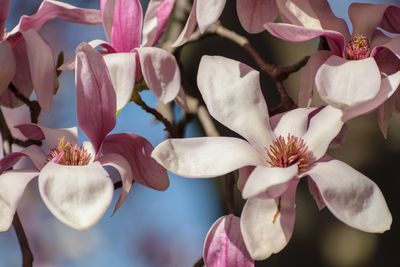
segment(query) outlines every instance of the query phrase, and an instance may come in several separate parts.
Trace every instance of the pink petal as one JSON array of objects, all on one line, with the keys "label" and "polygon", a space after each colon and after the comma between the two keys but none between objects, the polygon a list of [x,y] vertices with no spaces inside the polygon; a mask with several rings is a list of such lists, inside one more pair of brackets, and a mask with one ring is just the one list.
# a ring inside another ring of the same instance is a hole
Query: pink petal
[{"label": "pink petal", "polygon": [[2,7],[0,10],[0,40],[2,40],[5,32],[5,27],[6,21],[9,15],[10,4],[10,0],[0,0],[0,6]]},{"label": "pink petal", "polygon": [[196,10],[196,15],[199,28],[200,32],[204,33],[208,26],[217,21],[221,15],[223,10],[225,6],[226,0],[200,0],[196,2],[198,3],[192,3],[197,5]]},{"label": "pink petal", "polygon": [[240,230],[240,218],[233,215],[228,215],[220,218],[213,224],[208,233],[205,240],[203,256],[204,257],[205,265],[209,267],[220,267],[224,266],[237,267],[253,267],[254,263],[246,249]]},{"label": "pink petal", "polygon": [[373,98],[378,94],[381,82],[380,72],[375,60],[371,57],[360,60],[347,60],[343,58],[335,56],[331,56],[318,70],[316,76],[316,84],[320,97],[327,103],[341,108],[352,107],[367,101]]},{"label": "pink petal", "polygon": [[268,22],[273,22],[278,15],[278,9],[275,0],[238,0],[236,8],[238,12],[238,16],[241,23],[243,27],[247,32],[252,33],[257,33],[263,31],[264,29],[263,25]]},{"label": "pink petal", "polygon": [[177,139],[168,139],[157,146],[152,153],[152,157],[163,166],[170,171],[178,175],[191,178],[208,178],[222,175],[248,165],[255,166],[264,164],[263,160],[255,149],[248,143],[242,139],[229,137],[201,137],[197,138]]},{"label": "pink petal", "polygon": [[181,81],[180,72],[175,57],[170,53],[162,49],[154,47],[141,47],[136,50],[138,53],[140,60],[140,65],[144,79],[149,88],[163,103],[167,103],[173,100],[177,96],[181,86]]},{"label": "pink petal", "polygon": [[365,176],[343,162],[336,160],[332,160],[327,162],[321,162],[315,165],[308,173],[315,182],[328,209],[339,219],[350,226],[367,232],[380,233],[390,229],[392,221],[392,217],[388,208],[386,202],[382,193],[376,184]]},{"label": "pink petal", "polygon": [[48,162],[39,175],[39,190],[44,202],[54,216],[67,225],[78,230],[84,230],[93,226],[101,219],[111,203],[114,189],[113,184],[106,171],[104,170],[99,162],[95,162],[85,166],[66,166]]},{"label": "pink petal", "polygon": [[189,15],[186,23],[182,31],[178,37],[172,45],[173,47],[177,47],[183,45],[190,38],[191,34],[195,31],[197,23],[196,11],[197,7],[197,0],[193,0],[192,8]]},{"label": "pink petal", "polygon": [[315,108],[299,108],[290,111],[286,113],[281,117],[274,130],[274,133],[278,136],[287,137],[289,134],[294,136],[301,137],[306,133],[308,126],[309,120],[309,116],[311,112],[315,111]]},{"label": "pink petal", "polygon": [[101,24],[102,21],[100,13],[98,10],[92,9],[79,8],[62,2],[50,0],[44,0],[35,14],[31,16],[22,16],[19,23],[19,31],[26,31],[31,29],[38,30],[46,23],[50,20],[57,18],[67,21],[75,23],[86,24]]},{"label": "pink petal", "polygon": [[115,4],[116,0],[101,0],[100,2],[101,10],[101,14],[103,22],[104,31],[107,39],[107,41],[111,42],[112,38],[112,32],[114,17],[114,12]]},{"label": "pink petal", "polygon": [[315,182],[311,179],[307,179],[307,182],[309,191],[313,197],[319,210],[321,210],[325,208],[326,206],[320,191],[319,190]]},{"label": "pink petal", "polygon": [[128,194],[132,186],[133,180],[133,176],[132,171],[130,165],[126,159],[120,155],[116,154],[109,154],[102,156],[99,160],[103,166],[108,165],[114,167],[118,172],[120,176],[122,183],[122,191],[120,196],[114,208],[113,214],[120,208],[125,201]]},{"label": "pink petal", "polygon": [[295,178],[298,173],[298,168],[297,164],[294,164],[289,167],[284,168],[257,166],[254,170],[250,175],[243,189],[242,195],[244,199],[250,198],[258,196],[262,193],[269,198],[275,198],[281,196],[287,189],[289,185],[289,181]]},{"label": "pink petal", "polygon": [[168,21],[174,6],[176,0],[150,0],[145,15],[143,23],[143,37],[142,46],[153,46],[157,43],[161,36],[165,31],[167,27]]},{"label": "pink petal", "polygon": [[[372,35],[376,28],[380,27],[385,30],[393,32],[398,33],[400,32],[400,27],[396,27],[396,23],[400,23],[399,14],[400,16],[400,8],[395,6],[379,4],[356,3],[352,3],[349,7],[349,16],[352,22],[353,26],[353,34],[364,34],[367,38],[371,38]],[[368,20],[364,19],[368,17]]]},{"label": "pink petal", "polygon": [[333,54],[329,51],[323,50],[322,51],[318,51],[313,54],[310,58],[307,63],[302,69],[300,73],[299,90],[299,96],[298,103],[299,107],[307,107],[311,105],[314,90],[316,90],[315,81],[315,77],[319,67]]},{"label": "pink petal", "polygon": [[112,153],[117,154],[123,157],[129,162],[133,175],[133,179],[137,182],[154,189],[159,190],[165,190],[169,187],[169,182],[166,170],[159,165],[151,156],[154,147],[143,137],[130,133],[120,133],[107,136],[103,144],[101,152],[105,155]]},{"label": "pink petal", "polygon": [[239,169],[239,176],[237,182],[237,186],[238,190],[242,192],[245,185],[250,175],[255,168],[255,166],[245,166]]},{"label": "pink petal", "polygon": [[116,106],[117,110],[120,110],[127,105],[130,101],[132,97],[132,92],[135,85],[136,63],[136,58],[134,53],[114,53],[112,54],[107,54],[103,57],[107,66],[110,75],[111,81],[115,90],[116,96]]},{"label": "pink petal", "polygon": [[[0,94],[4,92],[8,87],[8,86],[13,79],[16,71],[16,61],[10,44],[6,41],[0,41]],[[1,32],[1,27],[0,30]]]},{"label": "pink petal", "polygon": [[78,123],[83,132],[87,135],[93,144],[97,152],[106,136],[114,127],[116,123],[116,95],[111,81],[109,75],[106,64],[102,56],[88,44],[83,43],[77,48],[76,55],[76,79],[77,101],[77,107]]},{"label": "pink petal", "polygon": [[15,126],[26,138],[34,140],[42,140],[49,150],[54,148],[58,145],[61,138],[63,138],[68,142],[72,144],[77,144],[78,140],[78,130],[76,127],[55,129],[43,127],[36,124],[23,124]]},{"label": "pink petal", "polygon": [[261,151],[271,143],[274,136],[270,128],[269,122],[268,109],[261,91],[259,79],[259,72],[244,64],[234,60],[218,56],[203,56],[200,63],[197,79],[198,86],[204,100],[211,115],[222,124],[241,135]]},{"label": "pink petal", "polygon": [[36,31],[31,30],[22,33],[25,40],[31,76],[34,89],[39,103],[43,110],[47,112],[51,112],[52,100],[57,81],[55,65],[52,50],[48,45]]},{"label": "pink petal", "polygon": [[0,176],[0,232],[7,231],[10,227],[12,223],[13,218],[18,205],[26,186],[32,179],[38,175],[38,172],[35,170],[12,170],[2,173]]},{"label": "pink petal", "polygon": [[342,111],[331,106],[327,106],[322,109],[315,115],[311,119],[308,129],[306,133],[303,137],[304,142],[307,144],[309,151],[311,151],[315,160],[320,159],[325,153],[328,147],[331,142],[339,133],[343,125],[342,116],[343,115]]},{"label": "pink petal", "polygon": [[44,166],[47,161],[47,157],[40,148],[35,145],[32,145],[18,152],[14,152],[9,154],[1,159],[0,162],[0,173],[10,169],[11,168],[20,160],[24,157],[27,157],[31,159],[35,167],[39,170]]},{"label": "pink petal", "polygon": [[113,25],[111,34],[113,38],[111,38],[113,47],[119,52],[129,52],[136,48],[140,46],[141,41],[142,23],[143,17],[142,7],[139,0],[132,0],[128,1],[124,0],[115,0],[114,12],[113,17]]},{"label": "pink petal", "polygon": [[252,258],[256,260],[263,260],[280,251],[286,246],[292,235],[295,219],[295,194],[297,185],[297,181],[292,183],[285,194],[283,194],[281,198],[277,199],[253,198],[248,199],[242,211],[240,224],[243,237],[247,248]]},{"label": "pink petal", "polygon": [[288,24],[280,23],[267,23],[264,25],[269,32],[276,37],[287,41],[294,42],[300,42],[307,41],[321,36],[325,36],[328,39],[330,47],[332,53],[339,55],[341,55],[344,48],[345,36],[341,33],[336,31],[319,29],[307,28],[300,26]]},{"label": "pink petal", "polygon": [[378,108],[377,117],[379,127],[385,139],[386,137],[387,139],[387,132],[390,120],[392,117],[394,111],[398,111],[399,110],[396,106],[396,98],[398,98],[400,91],[396,90],[396,91],[392,97],[385,101],[383,105],[382,105]]},{"label": "pink petal", "polygon": [[383,78],[381,84],[381,86],[378,93],[375,97],[368,101],[361,104],[344,110],[343,121],[347,121],[357,116],[368,113],[374,110],[384,103],[388,99],[392,96],[399,86],[400,84],[400,70],[394,74]]}]

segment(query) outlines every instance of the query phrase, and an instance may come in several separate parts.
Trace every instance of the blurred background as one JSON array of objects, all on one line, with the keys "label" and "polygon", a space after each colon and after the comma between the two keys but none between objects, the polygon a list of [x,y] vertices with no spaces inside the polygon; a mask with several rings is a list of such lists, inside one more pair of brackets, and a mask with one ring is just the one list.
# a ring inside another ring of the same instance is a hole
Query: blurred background
[{"label": "blurred background", "polygon": [[[186,179],[170,174],[171,186],[166,192],[158,192],[135,184],[126,202],[112,218],[110,210],[98,225],[85,232],[79,232],[69,228],[54,218],[44,205],[39,195],[36,180],[32,181],[26,191],[18,210],[35,257],[35,266],[47,267],[54,266],[89,266],[180,267],[192,266],[202,255],[203,242],[208,229],[216,219],[224,214],[224,179]],[[376,122],[376,113],[352,120],[349,124],[349,133],[345,142],[341,147],[330,151],[333,156],[349,164],[375,181],[383,192],[393,216],[392,229],[382,235],[370,234],[355,230],[341,223],[326,209],[319,212],[307,189],[305,181],[301,183],[297,196],[297,217],[293,238],[285,249],[256,266],[315,266],[342,267],[399,266],[397,242],[400,235],[399,215],[400,191],[400,133],[400,117],[396,115],[391,120],[387,141],[382,135]],[[318,41],[295,44],[281,41],[264,32],[256,35],[248,35],[241,27],[238,21],[234,1],[228,1],[221,19],[224,25],[247,37],[266,61],[282,66],[294,63],[317,50]],[[187,45],[181,50],[180,59],[182,67],[183,84],[187,93],[201,99],[195,83],[199,61],[202,55],[221,55],[241,61],[257,69],[257,65],[236,45],[219,37],[209,37],[197,43]],[[83,26],[55,20],[47,24],[41,31],[42,36],[47,40],[56,55],[63,50],[66,60],[74,55],[74,50],[80,42],[96,39],[105,39],[102,26]],[[76,125],[74,72],[64,72],[60,77],[60,88],[54,100],[54,110],[50,113],[41,113],[40,122],[47,127],[71,127]],[[134,132],[144,136],[157,146],[165,137],[162,126],[140,108],[131,103],[119,116],[115,132]],[[14,229],[0,234],[0,267],[21,266],[21,256]],[[6,29],[11,30],[17,23],[21,15],[34,13],[40,4],[41,0],[12,0],[12,7]],[[272,107],[278,103],[278,96],[272,82],[264,74],[261,83],[268,105]],[[25,107],[12,110],[3,108],[5,116],[15,121],[26,122],[29,116]],[[334,13],[348,21],[347,8],[352,1],[330,1]],[[285,83],[293,99],[297,99],[298,73],[292,75]],[[99,8],[99,0],[70,0],[65,2],[82,7]],[[203,134],[198,122],[194,121],[187,127],[186,136],[199,136]],[[156,106],[157,102],[150,92],[143,92],[143,98],[150,106]],[[236,189],[235,199],[238,210],[243,204],[240,194]],[[221,134],[234,136],[235,134],[216,123]],[[376,0],[366,2],[377,3],[381,1]],[[145,7],[148,1],[142,1]]]}]

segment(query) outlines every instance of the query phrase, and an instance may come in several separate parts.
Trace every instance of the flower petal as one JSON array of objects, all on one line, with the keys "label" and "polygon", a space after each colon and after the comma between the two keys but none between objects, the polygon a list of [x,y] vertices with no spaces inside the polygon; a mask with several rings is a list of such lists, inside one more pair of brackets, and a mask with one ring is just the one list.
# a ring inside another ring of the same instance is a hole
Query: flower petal
[{"label": "flower petal", "polygon": [[275,0],[238,0],[236,8],[238,12],[238,16],[241,23],[243,27],[247,32],[252,33],[257,33],[263,31],[264,29],[263,25],[268,22],[273,22],[278,15],[278,9]]},{"label": "flower petal", "polygon": [[208,26],[217,21],[221,15],[226,3],[226,0],[199,0],[198,2],[197,0],[196,15],[198,24],[200,32],[204,33]]},{"label": "flower petal", "polygon": [[132,0],[128,1],[124,0],[115,0],[114,10],[113,17],[113,25],[111,34],[113,38],[111,38],[113,47],[119,52],[129,52],[136,48],[140,46],[141,41],[141,37],[143,17],[143,13],[141,4],[139,0]]},{"label": "flower petal", "polygon": [[266,23],[264,26],[270,33],[276,37],[287,41],[294,42],[300,42],[307,41],[313,39],[317,37],[324,36],[328,39],[331,52],[338,55],[342,55],[342,52],[344,48],[345,37],[339,32],[334,31],[330,30],[326,30],[307,28],[300,26],[282,23]]},{"label": "flower petal", "polygon": [[19,23],[19,31],[26,31],[31,29],[38,30],[46,23],[50,20],[57,18],[70,22],[84,24],[102,24],[101,16],[99,11],[95,9],[91,9],[79,8],[63,2],[51,0],[44,0],[40,6],[35,14],[30,16],[22,16]]},{"label": "flower petal", "polygon": [[115,90],[116,96],[116,107],[117,111],[120,110],[127,105],[130,101],[132,96],[132,92],[135,85],[136,63],[136,59],[135,54],[131,53],[115,53],[111,54],[107,54],[103,57],[107,66],[110,75],[111,81]]},{"label": "flower petal", "polygon": [[140,60],[140,64],[143,75],[147,85],[162,102],[167,103],[173,100],[178,95],[181,85],[181,78],[179,69],[175,57],[170,53],[162,49],[154,47],[141,47],[136,50],[138,53]]},{"label": "flower petal", "polygon": [[325,153],[330,143],[339,133],[343,125],[342,118],[343,112],[340,110],[330,106],[326,106],[320,110],[317,114],[312,117],[307,131],[303,138],[308,147],[309,151],[311,151],[315,160],[320,159]]},{"label": "flower petal", "polygon": [[43,140],[44,144],[46,145],[48,149],[52,149],[56,147],[59,143],[60,139],[63,138],[68,142],[72,144],[77,144],[78,140],[78,131],[77,127],[65,128],[54,129],[40,126],[36,124],[27,123],[29,124],[23,124],[15,126],[26,138],[34,140]]},{"label": "flower petal", "polygon": [[117,170],[120,175],[122,182],[122,191],[120,196],[114,208],[113,214],[120,208],[125,201],[126,198],[132,186],[133,180],[133,176],[132,171],[130,165],[126,159],[120,155],[116,154],[108,154],[103,156],[98,160],[104,165],[102,166],[107,165],[111,166]]},{"label": "flower petal", "polygon": [[365,114],[374,110],[384,103],[385,101],[391,97],[398,88],[400,84],[400,71],[396,72],[396,73],[383,78],[382,77],[381,86],[377,95],[372,99],[361,104],[344,110],[343,119],[345,122],[355,117],[360,115]]},{"label": "flower petal", "polygon": [[[10,44],[6,41],[0,41],[0,94],[4,92],[8,87],[8,86],[13,79],[16,71],[16,61]],[[1,32],[1,27],[0,30]]]},{"label": "flower petal", "polygon": [[47,112],[51,111],[52,100],[55,88],[57,83],[56,70],[52,51],[48,44],[43,40],[37,32],[33,30],[27,31],[22,33],[25,40],[26,46],[33,86],[39,103],[43,110]]},{"label": "flower petal", "polygon": [[268,109],[261,91],[259,79],[259,72],[244,64],[234,60],[218,56],[203,56],[200,63],[197,79],[198,86],[204,100],[211,115],[222,124],[241,135],[254,145],[262,152],[272,142],[273,136],[269,123]]},{"label": "flower petal", "polygon": [[239,176],[237,182],[237,186],[238,190],[242,192],[245,185],[250,175],[255,168],[255,166],[245,166],[239,169]]},{"label": "flower petal", "polygon": [[310,113],[316,110],[315,108],[299,108],[290,111],[284,114],[280,119],[277,125],[274,130],[275,135],[278,136],[287,137],[289,134],[294,136],[301,137],[306,133],[308,126]]},{"label": "flower petal", "polygon": [[77,101],[77,105],[78,125],[89,138],[93,144],[96,151],[98,151],[105,137],[114,127],[116,123],[116,95],[111,81],[109,75],[106,64],[102,56],[93,48],[89,44],[81,43],[77,49],[76,54],[76,79]]},{"label": "flower petal", "polygon": [[243,189],[242,195],[244,199],[255,197],[264,192],[263,196],[270,198],[274,198],[278,197],[284,193],[289,185],[289,181],[295,178],[298,172],[298,167],[296,163],[286,168],[270,167],[261,166],[257,166],[254,170],[250,175]]},{"label": "flower petal", "polygon": [[169,182],[166,170],[159,165],[151,156],[153,149],[153,147],[148,140],[141,136],[130,133],[120,133],[107,136],[103,144],[101,152],[105,155],[112,153],[118,154],[125,158],[129,162],[133,175],[133,179],[137,182],[154,189],[159,190],[165,190],[169,187]]},{"label": "flower petal", "polygon": [[252,166],[263,165],[263,160],[254,148],[248,143],[241,139],[229,137],[202,137],[198,138],[176,139],[168,139],[157,146],[152,153],[152,157],[163,166],[170,171],[178,175],[191,178],[206,178],[218,176],[225,174],[245,166],[252,165]]},{"label": "flower petal", "polygon": [[233,215],[227,215],[218,219],[211,227],[206,237],[205,241],[203,254],[205,265],[209,267],[220,267],[224,266],[237,267],[254,267],[254,261],[250,256],[245,246],[240,229],[240,218]]},{"label": "flower petal", "polygon": [[197,6],[197,0],[193,0],[192,8],[190,12],[186,23],[182,31],[178,37],[172,45],[173,47],[177,47],[183,45],[190,37],[196,28],[197,22],[196,12]]},{"label": "flower petal", "polygon": [[[381,82],[380,72],[375,60],[371,57],[360,60],[347,60],[343,58],[335,56],[331,56],[318,70],[316,76],[316,84],[320,97],[329,104],[342,108],[354,106],[371,99],[375,97],[379,90]],[[368,76],[368,80],[364,78]]]},{"label": "flower petal", "polygon": [[326,207],[326,206],[320,191],[319,190],[315,182],[311,179],[307,179],[307,182],[309,191],[313,197],[319,210],[321,210]]},{"label": "flower petal", "polygon": [[2,7],[0,11],[0,40],[2,40],[5,32],[5,27],[6,21],[9,15],[10,4],[10,0],[0,0],[0,6]]},{"label": "flower petal", "polygon": [[100,7],[103,24],[104,31],[108,42],[111,42],[112,38],[112,28],[113,26],[114,16],[115,0],[100,0]]},{"label": "flower petal", "polygon": [[174,6],[175,0],[150,0],[146,11],[143,23],[143,32],[142,30],[143,35],[142,46],[154,46],[158,41],[162,34],[165,32],[169,18]]},{"label": "flower petal", "polygon": [[315,81],[315,77],[319,67],[333,54],[329,51],[323,50],[322,51],[318,51],[313,54],[309,59],[306,65],[302,69],[300,73],[299,90],[299,94],[298,103],[299,107],[307,107],[311,105],[314,90],[316,90]]},{"label": "flower petal", "polygon": [[39,175],[39,190],[44,202],[54,216],[64,223],[78,230],[84,230],[89,228],[98,222],[103,216],[111,202],[114,189],[113,184],[106,171],[104,170],[99,162],[95,162],[85,166],[66,166],[48,162]]},{"label": "flower petal", "polygon": [[35,170],[26,170],[13,170],[5,172],[0,175],[0,232],[8,230],[11,225],[16,209],[24,191],[26,186],[32,179],[38,175],[38,172]]},{"label": "flower petal", "polygon": [[365,176],[343,162],[336,160],[332,160],[327,162],[320,162],[313,167],[308,173],[316,184],[326,205],[333,214],[339,219],[350,226],[367,232],[380,233],[390,229],[392,221],[392,217],[382,193],[376,184]]},{"label": "flower petal", "polygon": [[246,201],[246,202],[241,215],[241,231],[247,248],[252,258],[256,260],[263,260],[280,251],[286,246],[292,235],[295,219],[295,195],[297,184],[297,182],[293,182],[289,187],[286,193],[279,199],[251,198]]}]

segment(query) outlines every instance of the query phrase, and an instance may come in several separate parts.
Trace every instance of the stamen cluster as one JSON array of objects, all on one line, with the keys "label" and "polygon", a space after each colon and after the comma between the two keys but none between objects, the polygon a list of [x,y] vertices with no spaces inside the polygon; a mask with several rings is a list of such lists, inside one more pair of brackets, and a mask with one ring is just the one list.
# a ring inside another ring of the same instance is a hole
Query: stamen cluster
[{"label": "stamen cluster", "polygon": [[347,59],[352,60],[358,60],[367,58],[370,54],[371,51],[370,46],[368,40],[366,36],[361,34],[356,34],[358,35],[353,36],[351,41],[348,42],[345,49],[346,57]]},{"label": "stamen cluster", "polygon": [[64,138],[61,138],[57,147],[51,150],[48,156],[47,160],[55,163],[63,165],[80,166],[86,165],[90,162],[91,156],[87,151],[87,150],[77,145],[73,145],[65,140]]},{"label": "stamen cluster", "polygon": [[288,167],[294,164],[298,164],[298,172],[303,173],[308,170],[311,165],[314,161],[313,157],[312,152],[308,151],[308,148],[303,139],[292,135],[288,134],[287,138],[280,136],[274,140],[267,151],[267,163],[274,167]]}]

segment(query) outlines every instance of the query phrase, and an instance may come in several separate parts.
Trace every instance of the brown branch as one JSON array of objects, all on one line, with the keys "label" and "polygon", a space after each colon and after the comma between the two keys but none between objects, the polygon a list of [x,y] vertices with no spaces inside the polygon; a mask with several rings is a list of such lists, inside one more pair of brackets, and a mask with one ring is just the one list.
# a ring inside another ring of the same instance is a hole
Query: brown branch
[{"label": "brown branch", "polygon": [[203,267],[205,263],[204,264],[204,260],[203,257],[199,259],[194,265],[194,267]]},{"label": "brown branch", "polygon": [[22,266],[25,267],[32,267],[34,259],[29,243],[18,214],[17,212],[16,212],[13,219],[13,223],[12,223],[16,233],[19,242],[20,248],[22,255]]},{"label": "brown branch", "polygon": [[236,215],[236,212],[234,198],[234,190],[235,178],[233,172],[232,172],[225,175],[225,203],[226,209],[228,214],[232,214]]},{"label": "brown branch", "polygon": [[31,122],[34,123],[38,123],[38,118],[41,112],[41,108],[38,102],[39,101],[33,101],[28,98],[24,95],[11,83],[10,83],[8,87],[9,89],[13,94],[16,98],[28,106],[30,111],[31,118]]},{"label": "brown branch", "polygon": [[123,186],[122,181],[116,181],[118,182],[114,182],[114,190],[116,190],[120,188],[122,188],[122,184]]}]

